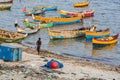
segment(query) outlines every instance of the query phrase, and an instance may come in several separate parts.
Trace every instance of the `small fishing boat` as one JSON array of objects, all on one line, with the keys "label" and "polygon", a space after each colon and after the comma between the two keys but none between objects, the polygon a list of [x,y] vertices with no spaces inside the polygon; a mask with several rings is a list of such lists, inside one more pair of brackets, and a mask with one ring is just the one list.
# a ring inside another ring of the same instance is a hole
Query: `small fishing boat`
[{"label": "small fishing boat", "polygon": [[19,33],[30,34],[36,33],[39,29],[37,26],[30,27],[26,27],[22,28],[16,23],[15,22],[15,27]]},{"label": "small fishing boat", "polygon": [[45,11],[57,11],[58,6],[37,6],[32,8],[34,9],[32,10],[38,10],[45,9]]},{"label": "small fishing boat", "polygon": [[74,7],[84,7],[89,5],[89,1],[87,0],[84,2],[82,2],[74,3]]},{"label": "small fishing boat", "polygon": [[69,30],[52,30],[48,28],[48,32],[50,37],[50,39],[60,39],[71,38],[75,38],[83,36],[85,36],[85,32],[90,30],[90,29],[94,27],[94,26],[90,27],[82,27],[77,29]]},{"label": "small fishing boat", "polygon": [[48,23],[36,22],[32,22],[27,19],[26,18],[23,22],[24,26],[30,27],[37,26],[41,29],[42,28],[48,28],[53,27],[53,22]]},{"label": "small fishing boat", "polygon": [[104,47],[110,45],[115,45],[118,41],[119,34],[115,34],[117,35],[107,36],[109,37],[97,38],[98,39],[94,38],[92,39],[93,47]]},{"label": "small fishing boat", "polygon": [[32,16],[32,14],[37,15],[46,13],[45,12],[45,10],[44,9],[38,10],[26,10],[26,7],[23,7],[22,11],[25,15],[26,16]]},{"label": "small fishing boat", "polygon": [[90,10],[92,11],[84,11],[83,13],[84,17],[89,17],[94,16],[94,10]]},{"label": "small fishing boat", "polygon": [[57,11],[58,6],[47,6],[49,7],[45,7],[45,11]]},{"label": "small fishing boat", "polygon": [[85,32],[86,36],[86,40],[92,40],[92,38],[101,38],[105,36],[109,36],[110,34],[110,29],[108,28],[104,30],[96,30],[92,31],[94,30],[87,31]]},{"label": "small fishing boat", "polygon": [[13,0],[8,0],[4,1],[0,1],[0,10],[10,10],[13,4]]},{"label": "small fishing boat", "polygon": [[0,4],[4,4],[13,3],[13,0],[2,0],[4,1],[0,1]]},{"label": "small fishing boat", "polygon": [[32,14],[33,20],[38,22],[39,21],[52,22],[53,22],[54,25],[70,24],[82,22],[81,21],[83,18],[83,16],[73,17],[69,18],[57,17],[44,17],[33,15]]},{"label": "small fishing boat", "polygon": [[59,10],[59,12],[62,18],[63,17],[75,17],[81,15],[85,17],[89,17],[94,16],[94,11],[93,10],[89,11],[91,10],[87,11],[79,12],[72,12],[61,10]]},{"label": "small fishing boat", "polygon": [[27,37],[27,34],[17,33],[19,32],[14,32],[6,30],[0,29],[0,42],[14,43],[20,42],[25,38]]}]

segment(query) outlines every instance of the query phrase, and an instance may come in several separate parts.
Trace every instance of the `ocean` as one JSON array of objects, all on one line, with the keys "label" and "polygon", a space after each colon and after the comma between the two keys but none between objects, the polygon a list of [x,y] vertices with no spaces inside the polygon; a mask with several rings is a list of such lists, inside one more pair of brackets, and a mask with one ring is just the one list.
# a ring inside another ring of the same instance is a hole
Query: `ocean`
[{"label": "ocean", "polygon": [[[23,19],[30,19],[31,21],[33,20],[31,16],[24,16],[23,12],[22,14],[22,9],[25,5],[30,11],[34,6],[58,6],[58,10],[74,11],[78,12],[79,11],[90,10],[94,10],[95,12],[94,16],[93,17],[85,18],[83,21],[83,25],[82,23],[78,23],[69,25],[64,25],[54,26],[53,29],[67,29],[73,28],[71,29],[78,28],[83,26],[86,27],[95,24],[97,24],[97,29],[101,29],[110,28],[111,35],[118,33],[120,33],[120,15],[119,17],[120,11],[120,1],[118,0],[105,0],[107,1],[101,0],[90,0],[90,4],[86,7],[80,8],[75,8],[74,9],[73,4],[80,1],[82,2],[82,0],[14,0],[13,7],[12,5],[11,10],[8,10],[0,11],[0,28],[12,31],[16,31],[16,29],[14,26],[15,19],[16,20],[18,20],[18,24],[22,27],[23,27]],[[22,41],[22,44],[27,46],[35,48],[36,45],[35,44],[38,38],[41,37],[42,43],[41,49],[43,49],[60,54],[71,57],[79,58],[97,62],[101,62],[105,64],[112,65],[120,65],[120,37],[118,43],[114,46],[110,46],[100,49],[94,49],[91,42],[88,42],[84,39],[86,38],[67,39],[59,40],[50,40],[47,30],[46,28],[42,29],[38,32],[36,34],[32,34]],[[55,17],[60,16],[59,12],[57,11],[47,11],[44,16],[49,17]]]}]

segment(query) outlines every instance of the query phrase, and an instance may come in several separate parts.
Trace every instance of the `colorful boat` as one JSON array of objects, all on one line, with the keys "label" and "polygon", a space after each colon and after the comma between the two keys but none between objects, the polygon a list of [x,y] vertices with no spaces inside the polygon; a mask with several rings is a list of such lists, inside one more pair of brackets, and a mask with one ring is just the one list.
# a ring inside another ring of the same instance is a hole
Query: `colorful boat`
[{"label": "colorful boat", "polygon": [[10,10],[13,4],[13,0],[8,0],[4,1],[0,1],[0,10]]},{"label": "colorful boat", "polygon": [[33,10],[38,10],[45,9],[45,11],[57,11],[58,6],[36,6],[38,7],[33,7]]},{"label": "colorful boat", "polygon": [[0,3],[0,4],[4,4],[13,3],[13,0],[2,0],[4,1],[1,0]]},{"label": "colorful boat", "polygon": [[59,10],[59,12],[62,18],[63,17],[75,17],[81,15],[83,15],[85,17],[89,17],[94,16],[94,11],[93,10],[89,11],[77,12],[72,12],[61,10]]},{"label": "colorful boat", "polygon": [[92,40],[92,38],[101,38],[105,36],[109,36],[110,34],[110,29],[108,28],[104,30],[91,31],[93,30],[87,31],[85,32],[86,36],[86,40]]},{"label": "colorful boat", "polygon": [[48,32],[50,37],[50,39],[58,39],[71,38],[75,38],[83,36],[85,36],[85,32],[90,30],[90,29],[94,27],[94,26],[90,27],[82,27],[78,29],[68,30],[52,30],[48,28]]},{"label": "colorful boat", "polygon": [[0,29],[0,42],[4,42],[11,43],[15,42],[13,43],[21,42],[23,39],[27,37],[27,34],[17,33],[18,32],[13,32],[6,30]]},{"label": "colorful boat", "polygon": [[32,16],[32,14],[37,15],[45,13],[45,10],[44,9],[38,10],[26,10],[26,7],[23,7],[22,11],[25,15],[26,16]]},{"label": "colorful boat", "polygon": [[22,28],[16,23],[15,22],[15,27],[19,33],[30,34],[36,33],[39,29],[37,26],[30,27],[26,27]]},{"label": "colorful boat", "polygon": [[69,24],[73,24],[74,23],[81,22],[81,21],[83,17],[84,16],[73,17],[69,18],[57,17],[44,17],[32,15],[32,16],[35,22],[36,21],[42,21],[49,22],[53,22],[54,25]]},{"label": "colorful boat", "polygon": [[92,11],[84,11],[83,13],[84,17],[89,17],[94,16],[94,10],[90,10]]},{"label": "colorful boat", "polygon": [[53,27],[53,22],[48,23],[36,22],[32,22],[27,19],[26,18],[23,22],[24,26],[30,27],[37,26],[41,29],[42,28],[48,28]]},{"label": "colorful boat", "polygon": [[74,7],[84,7],[89,5],[89,1],[87,0],[84,2],[82,2],[74,3]]},{"label": "colorful boat", "polygon": [[119,34],[115,34],[117,35],[107,36],[109,37],[97,38],[99,39],[94,38],[92,39],[93,47],[104,47],[110,45],[115,45],[118,41]]}]

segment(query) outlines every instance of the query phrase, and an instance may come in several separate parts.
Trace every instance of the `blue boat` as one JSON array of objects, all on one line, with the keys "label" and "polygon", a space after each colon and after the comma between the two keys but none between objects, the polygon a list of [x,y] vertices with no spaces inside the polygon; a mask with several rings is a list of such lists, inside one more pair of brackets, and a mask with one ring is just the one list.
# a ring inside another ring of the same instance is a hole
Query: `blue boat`
[{"label": "blue boat", "polygon": [[111,35],[110,34],[110,32],[109,28],[108,28],[104,30],[92,31],[87,31],[85,32],[86,36],[86,40],[90,40],[91,42],[92,38],[101,38],[107,36]]},{"label": "blue boat", "polygon": [[45,11],[57,11],[57,8],[59,7],[55,6],[49,6],[51,7],[47,7],[46,6]]},{"label": "blue boat", "polygon": [[33,7],[33,10],[39,10],[44,9],[46,11],[57,11],[58,7],[59,6],[36,6],[38,7]]}]

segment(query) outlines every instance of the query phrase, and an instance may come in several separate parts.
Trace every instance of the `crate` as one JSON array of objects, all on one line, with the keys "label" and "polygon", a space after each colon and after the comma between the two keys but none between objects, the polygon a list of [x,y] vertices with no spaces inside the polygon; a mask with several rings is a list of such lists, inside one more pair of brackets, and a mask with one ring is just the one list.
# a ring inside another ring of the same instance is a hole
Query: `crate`
[{"label": "crate", "polygon": [[0,47],[0,59],[3,59],[5,61],[18,61],[22,60],[22,48],[20,47],[8,44],[1,44]]}]

